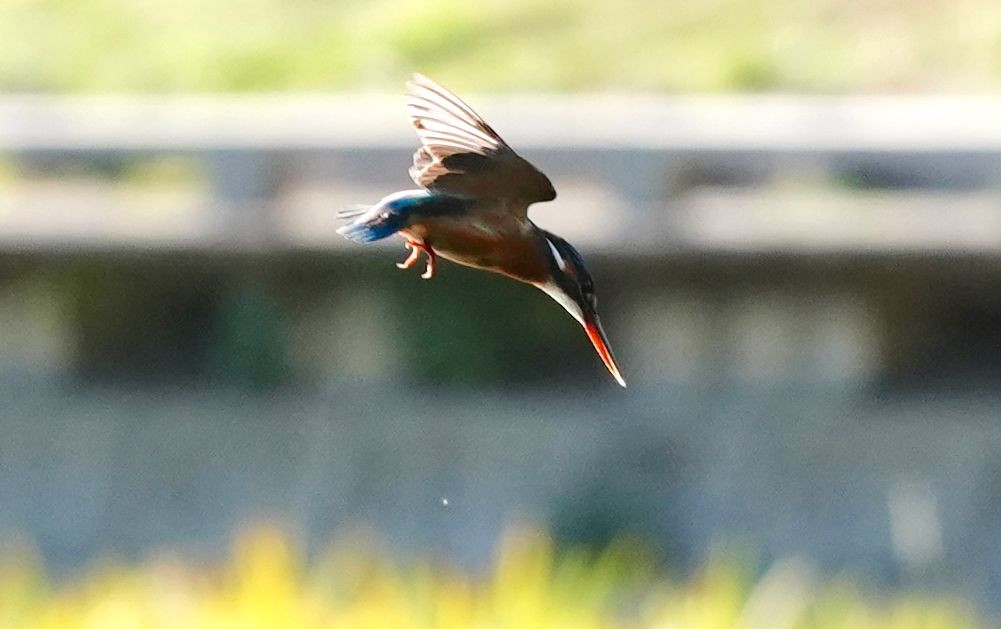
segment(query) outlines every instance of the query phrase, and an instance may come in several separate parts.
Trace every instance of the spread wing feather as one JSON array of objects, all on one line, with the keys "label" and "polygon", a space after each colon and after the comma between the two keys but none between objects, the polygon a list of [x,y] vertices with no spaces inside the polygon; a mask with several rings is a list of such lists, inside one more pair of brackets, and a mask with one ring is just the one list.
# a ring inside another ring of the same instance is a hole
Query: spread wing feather
[{"label": "spread wing feather", "polygon": [[514,201],[513,206],[526,208],[532,203],[555,199],[555,192],[549,179],[528,162],[516,154],[492,128],[463,101],[446,89],[423,75],[415,74],[413,80],[407,83],[407,111],[423,145],[414,154],[410,175],[418,185],[433,191],[466,198],[490,198]]}]

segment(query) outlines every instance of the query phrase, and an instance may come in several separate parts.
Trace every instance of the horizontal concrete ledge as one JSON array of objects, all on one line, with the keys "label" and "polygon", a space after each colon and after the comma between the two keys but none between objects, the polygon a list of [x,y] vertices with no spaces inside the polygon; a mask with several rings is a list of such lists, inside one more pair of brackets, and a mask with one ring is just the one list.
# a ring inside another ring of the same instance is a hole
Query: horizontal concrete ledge
[{"label": "horizontal concrete ledge", "polygon": [[[515,148],[709,150],[835,152],[1001,152],[1001,96],[850,96],[838,97],[781,95],[722,96],[666,96],[635,94],[564,94],[493,96],[463,95]],[[295,94],[147,96],[77,96],[11,95],[0,97],[0,151],[107,151],[130,150],[148,151],[241,149],[410,148],[416,143],[399,94]]]},{"label": "horizontal concrete ledge", "polygon": [[[643,230],[617,229],[623,209],[575,206],[583,215],[541,208],[532,215],[542,225],[567,235],[582,251],[621,260],[652,257],[773,256],[844,258],[892,256],[897,257],[968,258],[1001,256],[1001,214],[997,195],[990,191],[955,193],[921,191],[856,194],[781,194],[721,188],[697,190],[674,202],[669,211],[645,213]],[[261,255],[316,253],[332,256],[403,256],[400,239],[392,238],[361,247],[339,236],[333,206],[326,214],[305,216],[302,223],[268,224],[260,231],[236,232],[229,222],[210,220],[219,216],[253,214],[207,202],[202,206],[164,206],[145,223],[132,218],[134,201],[69,189],[59,198],[23,194],[0,200],[0,255],[69,255],[122,252]],[[296,213],[294,206],[283,207],[286,218]]]}]

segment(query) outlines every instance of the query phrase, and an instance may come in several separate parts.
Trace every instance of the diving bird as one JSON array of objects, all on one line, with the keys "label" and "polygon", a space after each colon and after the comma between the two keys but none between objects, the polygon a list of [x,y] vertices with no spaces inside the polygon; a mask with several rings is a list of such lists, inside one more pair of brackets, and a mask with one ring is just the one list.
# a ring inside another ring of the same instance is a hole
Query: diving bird
[{"label": "diving bird", "polygon": [[337,231],[346,238],[362,244],[400,234],[410,255],[396,266],[403,269],[411,268],[424,253],[427,261],[422,278],[433,278],[438,257],[471,267],[498,273],[538,287],[561,305],[583,328],[607,369],[621,386],[626,387],[597,313],[597,300],[593,281],[578,251],[562,238],[535,225],[528,217],[529,205],[554,200],[556,193],[549,179],[525,159],[521,158],[482,118],[453,93],[419,73],[407,84],[406,109],[422,144],[413,157],[409,175],[420,188],[393,193],[372,206],[360,206],[341,211],[339,217],[353,220]]}]

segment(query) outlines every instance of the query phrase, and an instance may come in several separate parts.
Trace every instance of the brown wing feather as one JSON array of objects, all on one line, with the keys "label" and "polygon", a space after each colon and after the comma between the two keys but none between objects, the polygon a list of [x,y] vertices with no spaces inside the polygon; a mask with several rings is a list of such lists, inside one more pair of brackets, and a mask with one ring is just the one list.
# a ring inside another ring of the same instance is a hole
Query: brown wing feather
[{"label": "brown wing feather", "polygon": [[446,89],[423,75],[415,74],[414,79],[407,84],[407,109],[423,146],[415,152],[410,174],[416,184],[431,190],[463,197],[505,199],[515,201],[514,206],[527,206],[532,203],[553,200],[556,195],[550,180],[527,161],[516,154],[492,128],[463,101]]}]

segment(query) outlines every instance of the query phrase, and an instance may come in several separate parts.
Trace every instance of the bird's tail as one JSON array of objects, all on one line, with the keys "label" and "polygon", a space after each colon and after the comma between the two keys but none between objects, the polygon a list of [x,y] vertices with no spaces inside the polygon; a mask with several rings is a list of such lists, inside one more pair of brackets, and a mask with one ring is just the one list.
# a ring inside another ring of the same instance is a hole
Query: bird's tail
[{"label": "bird's tail", "polygon": [[370,210],[372,206],[363,204],[352,205],[346,206],[337,211],[336,216],[338,219],[347,220],[354,219]]},{"label": "bird's tail", "polygon": [[355,242],[364,243],[371,242],[391,236],[404,226],[405,218],[398,213],[389,211],[373,213],[370,206],[351,206],[338,211],[337,217],[344,219],[354,219],[352,222],[339,228],[337,232],[346,238]]}]

